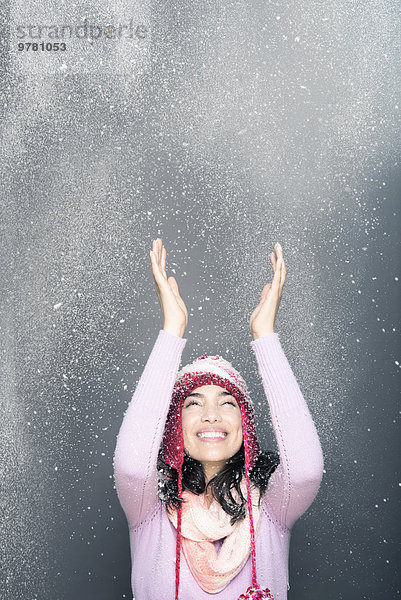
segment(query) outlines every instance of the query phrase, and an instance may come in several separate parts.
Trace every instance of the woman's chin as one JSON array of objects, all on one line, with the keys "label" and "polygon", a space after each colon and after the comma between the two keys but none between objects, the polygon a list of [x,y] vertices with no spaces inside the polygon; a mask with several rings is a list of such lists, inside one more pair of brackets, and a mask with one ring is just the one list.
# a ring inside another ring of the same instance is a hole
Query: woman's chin
[{"label": "woman's chin", "polygon": [[231,457],[235,453],[231,453],[228,451],[219,451],[214,448],[210,448],[212,449],[206,450],[205,449],[201,452],[199,452],[195,455],[198,457],[197,460],[203,463],[210,463],[217,462],[215,463],[227,462]]}]

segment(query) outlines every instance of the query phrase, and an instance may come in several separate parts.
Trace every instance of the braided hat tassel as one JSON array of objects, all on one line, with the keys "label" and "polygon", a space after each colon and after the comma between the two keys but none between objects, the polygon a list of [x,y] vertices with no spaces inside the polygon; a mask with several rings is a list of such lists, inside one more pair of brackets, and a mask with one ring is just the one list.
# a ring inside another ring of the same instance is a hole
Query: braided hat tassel
[{"label": "braided hat tassel", "polygon": [[[274,600],[269,588],[262,590],[257,582],[256,569],[256,560],[255,537],[252,508],[251,490],[250,486],[249,471],[249,458],[248,435],[247,429],[243,428],[245,463],[245,470],[247,493],[247,500],[250,525],[251,552],[252,562],[252,585],[247,590],[245,594],[241,594],[238,600],[260,600],[267,599]],[[242,418],[244,410],[242,405],[240,406]]]},{"label": "braided hat tassel", "polygon": [[[177,513],[177,526],[176,549],[176,581],[175,596],[175,600],[179,600],[178,591],[179,591],[180,569],[180,558],[181,536],[182,510],[182,506],[180,502]],[[178,469],[178,489],[179,499],[182,495],[182,469]]]}]

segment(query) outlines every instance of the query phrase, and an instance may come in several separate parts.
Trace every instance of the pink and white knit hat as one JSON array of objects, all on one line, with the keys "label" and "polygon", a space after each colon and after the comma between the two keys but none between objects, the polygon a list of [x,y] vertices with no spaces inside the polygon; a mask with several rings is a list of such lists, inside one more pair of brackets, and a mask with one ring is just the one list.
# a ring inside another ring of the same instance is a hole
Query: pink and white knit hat
[{"label": "pink and white knit hat", "polygon": [[[162,452],[165,462],[178,471],[178,494],[182,497],[182,467],[184,460],[184,448],[181,415],[185,398],[196,388],[205,385],[219,385],[231,393],[237,401],[241,411],[244,447],[248,511],[250,523],[251,552],[252,556],[252,584],[248,589],[238,600],[253,600],[273,599],[269,589],[262,590],[257,582],[256,569],[255,536],[253,521],[249,472],[254,466],[260,453],[255,424],[254,409],[245,381],[236,369],[227,361],[219,356],[209,356],[205,355],[198,358],[184,367],[178,372],[174,386],[163,437]],[[176,568],[176,587],[175,600],[179,600],[178,596],[180,565],[181,533],[181,505],[179,505],[177,515]]]}]

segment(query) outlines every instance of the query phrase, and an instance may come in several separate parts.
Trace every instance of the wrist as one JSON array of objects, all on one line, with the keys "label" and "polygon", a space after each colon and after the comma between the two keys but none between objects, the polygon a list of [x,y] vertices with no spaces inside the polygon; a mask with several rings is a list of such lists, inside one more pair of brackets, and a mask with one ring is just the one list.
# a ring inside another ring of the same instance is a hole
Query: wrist
[{"label": "wrist", "polygon": [[163,326],[163,330],[176,336],[179,337],[183,338],[185,333],[185,329],[186,329],[185,325],[181,325],[174,323],[164,323]]},{"label": "wrist", "polygon": [[273,328],[269,328],[265,330],[255,331],[251,331],[254,340],[263,337],[267,335],[273,334],[275,333]]}]

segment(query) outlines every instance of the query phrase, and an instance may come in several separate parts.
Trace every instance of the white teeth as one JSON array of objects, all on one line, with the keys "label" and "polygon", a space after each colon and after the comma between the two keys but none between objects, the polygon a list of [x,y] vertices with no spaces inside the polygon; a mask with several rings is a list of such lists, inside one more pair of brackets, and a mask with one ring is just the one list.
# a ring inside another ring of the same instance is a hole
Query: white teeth
[{"label": "white teeth", "polygon": [[202,438],[214,438],[218,437],[221,438],[225,438],[227,434],[226,434],[222,432],[204,432],[202,433],[198,433],[197,435]]}]

